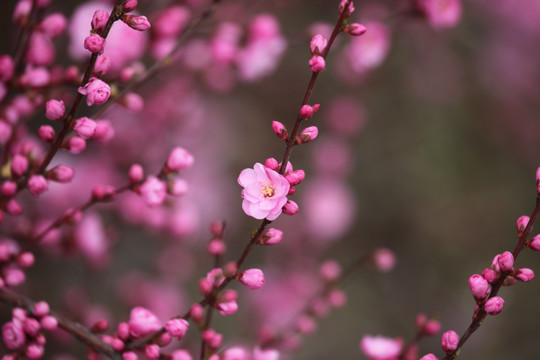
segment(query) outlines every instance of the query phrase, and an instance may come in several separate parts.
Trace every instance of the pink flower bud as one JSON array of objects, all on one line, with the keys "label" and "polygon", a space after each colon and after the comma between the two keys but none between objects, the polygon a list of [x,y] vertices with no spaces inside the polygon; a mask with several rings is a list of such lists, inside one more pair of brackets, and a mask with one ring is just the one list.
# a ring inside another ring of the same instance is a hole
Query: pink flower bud
[{"label": "pink flower bud", "polygon": [[146,345],[144,349],[145,355],[149,360],[155,360],[159,358],[160,354],[160,349],[158,345],[156,344],[148,344],[150,345]]},{"label": "pink flower bud", "polygon": [[117,333],[119,338],[125,340],[129,338],[130,334],[130,328],[128,323],[122,322],[118,324],[117,329]]},{"label": "pink flower bud", "polygon": [[171,319],[165,324],[165,328],[168,333],[172,336],[178,338],[179,340],[183,338],[187,331],[189,326],[189,324],[186,320],[182,319]]},{"label": "pink flower bud", "polygon": [[172,150],[167,159],[166,165],[168,169],[175,172],[184,170],[189,168],[193,165],[194,161],[194,157],[188,151],[181,147],[177,147]]},{"label": "pink flower bud", "polygon": [[319,72],[324,71],[326,66],[325,59],[321,56],[315,55],[310,59],[308,63],[310,67],[312,72]]},{"label": "pink flower bud", "polygon": [[215,256],[219,256],[224,254],[226,249],[226,246],[224,241],[216,238],[210,241],[207,247],[207,251],[212,255]]},{"label": "pink flower bud", "polygon": [[64,118],[65,114],[65,106],[63,101],[59,100],[52,99],[46,102],[46,112],[45,116],[50,120],[54,121],[55,120],[61,120]]},{"label": "pink flower bud", "polygon": [[33,266],[35,262],[35,258],[33,254],[30,252],[23,252],[17,256],[17,263],[22,267],[27,268]]},{"label": "pink flower bud", "polygon": [[95,11],[92,18],[91,25],[93,30],[98,32],[99,33],[104,29],[107,23],[109,18],[109,14],[107,11],[99,9]]},{"label": "pink flower bud", "polygon": [[283,235],[283,232],[277,229],[271,228],[270,228],[260,237],[259,242],[260,245],[271,245],[279,243],[282,239]]},{"label": "pink flower bud", "polygon": [[92,188],[92,197],[94,200],[103,201],[109,201],[113,200],[116,195],[116,190],[113,186],[109,185],[97,185]]},{"label": "pink flower bud", "polygon": [[199,323],[203,320],[204,314],[204,308],[199,304],[193,304],[190,310],[190,315],[194,320],[195,322]]},{"label": "pink flower bud", "polygon": [[378,248],[373,252],[372,257],[373,264],[376,269],[382,273],[386,273],[390,271],[395,267],[396,261],[396,256],[393,251],[387,248]]},{"label": "pink flower bud", "polygon": [[24,175],[28,169],[29,165],[28,158],[22,155],[18,154],[16,154],[13,158],[11,164],[11,173],[17,177],[20,177]]},{"label": "pink flower bud", "polygon": [[210,346],[213,348],[217,348],[221,346],[223,335],[216,332],[212,329],[207,329],[203,331],[202,336],[202,337],[208,344]]},{"label": "pink flower bud", "polygon": [[73,136],[67,140],[63,145],[70,153],[74,154],[78,154],[82,152],[86,147],[86,142],[85,140],[78,136]]},{"label": "pink flower bud", "polygon": [[500,297],[498,296],[494,296],[486,301],[484,308],[487,314],[492,315],[496,315],[500,313],[503,309],[504,304],[504,300]]},{"label": "pink flower bud", "polygon": [[72,180],[74,175],[74,171],[71,167],[64,165],[58,165],[52,169],[48,171],[46,175],[48,179],[62,183],[66,183],[71,181]]},{"label": "pink flower bud", "polygon": [[172,339],[171,335],[167,332],[162,333],[157,341],[157,344],[162,347],[166,346],[171,343]]},{"label": "pink flower bud", "polygon": [[238,305],[235,299],[230,301],[228,301],[220,302],[215,305],[216,309],[220,312],[221,315],[226,316],[231,315],[237,312],[238,309]]},{"label": "pink flower bud", "polygon": [[491,288],[487,280],[480,275],[474,273],[469,279],[469,285],[471,292],[473,296],[477,302],[485,299],[489,295]]},{"label": "pink flower bud", "polygon": [[123,16],[122,17],[122,21],[132,28],[132,29],[140,31],[144,31],[150,29],[151,25],[147,18],[144,16],[125,15]]},{"label": "pink flower bud", "polygon": [[27,358],[32,360],[35,359],[41,359],[44,353],[44,346],[40,344],[32,343],[27,346],[25,350],[25,354]]},{"label": "pink flower bud", "polygon": [[[193,359],[190,353],[186,350],[176,350],[171,353],[171,360],[193,360]],[[211,358],[207,359],[210,360],[210,359]]]},{"label": "pink flower bud", "polygon": [[[352,0],[342,0],[339,5],[338,8],[338,17],[341,17],[343,14],[343,18],[346,19],[355,11],[355,8]],[[348,7],[347,5],[348,2]]]},{"label": "pink flower bud", "polygon": [[84,48],[91,52],[92,53],[99,53],[99,54],[103,52],[105,45],[105,39],[99,35],[97,34],[92,34],[88,36],[87,36],[84,41]]},{"label": "pink flower bud", "polygon": [[521,237],[527,226],[529,222],[530,218],[527,216],[522,216],[518,218],[516,222],[517,228],[518,236]]},{"label": "pink flower bud", "polygon": [[48,186],[46,178],[42,175],[31,175],[28,181],[27,186],[28,184],[28,189],[32,195],[36,196],[36,197],[48,190]]},{"label": "pink flower bud", "polygon": [[81,138],[86,139],[88,139],[94,136],[96,131],[96,123],[92,119],[85,117],[81,117],[83,118],[76,119],[74,123],[73,128]]},{"label": "pink flower bud", "polygon": [[233,277],[237,274],[238,268],[237,263],[233,261],[229,261],[231,262],[226,263],[223,269],[224,276],[229,277]]},{"label": "pink flower bud", "polygon": [[427,321],[422,330],[425,335],[432,336],[437,334],[441,329],[441,325],[439,321],[432,319],[431,319]]},{"label": "pink flower bud", "polygon": [[438,360],[438,359],[434,354],[430,353],[428,354],[427,354],[421,357],[420,360]]},{"label": "pink flower bud", "polygon": [[535,236],[527,243],[527,247],[528,247],[533,250],[538,251],[540,251],[540,234],[539,234]]},{"label": "pink flower bud", "polygon": [[9,197],[15,195],[17,191],[17,185],[15,182],[7,180],[0,186],[0,190],[3,195],[7,197]]},{"label": "pink flower bud", "polygon": [[97,76],[102,76],[108,73],[111,67],[111,63],[110,58],[104,55],[100,55],[96,60],[96,62],[94,68],[94,74]]},{"label": "pink flower bud", "polygon": [[499,276],[498,272],[492,269],[489,269],[487,268],[482,271],[482,277],[484,278],[491,284],[495,283]]},{"label": "pink flower bud", "polygon": [[511,252],[505,251],[504,253],[500,254],[498,258],[498,262],[500,270],[504,272],[513,270],[514,258]]},{"label": "pink flower bud", "polygon": [[279,165],[278,161],[274,158],[270,158],[266,159],[264,166],[272,170],[277,171],[278,171],[280,165]]},{"label": "pink flower bud", "polygon": [[222,236],[225,226],[224,222],[222,221],[215,221],[211,223],[210,227],[210,231],[213,236],[220,237]]},{"label": "pink flower bud", "polygon": [[61,34],[65,29],[67,24],[67,20],[63,14],[59,13],[53,13],[45,18],[39,25],[40,30],[51,38],[53,38]]},{"label": "pink flower bud", "polygon": [[[138,360],[138,357],[136,353],[131,351],[127,351],[122,353],[122,359],[125,360]],[[97,359],[97,360],[99,359],[99,355]],[[93,358],[92,360],[94,360]]]},{"label": "pink flower bud", "polygon": [[52,316],[49,315],[45,315],[47,316],[42,317],[40,321],[41,325],[45,330],[52,331],[58,328],[58,322],[56,318]]},{"label": "pink flower bud", "polygon": [[140,187],[140,194],[146,204],[151,207],[158,206],[162,204],[165,200],[166,196],[166,185],[163,181],[152,175],[150,175]]},{"label": "pink flower bud", "polygon": [[317,328],[317,324],[316,323],[312,317],[307,315],[303,315],[298,318],[296,322],[295,327],[298,332],[302,334],[311,334],[315,332]]},{"label": "pink flower bud", "polygon": [[39,322],[35,319],[30,317],[31,318],[26,318],[23,322],[23,328],[26,333],[32,337],[36,337],[39,332],[41,328],[41,326]]},{"label": "pink flower bud", "polygon": [[50,144],[54,142],[55,138],[55,132],[52,126],[48,125],[41,125],[38,130],[38,134],[43,141]]},{"label": "pink flower bud", "polygon": [[126,13],[133,11],[137,6],[138,4],[138,1],[136,0],[127,0],[124,4],[123,10],[125,14]]},{"label": "pink flower bud", "polygon": [[183,179],[179,178],[174,179],[167,182],[167,191],[170,195],[175,196],[181,196],[187,193],[189,189],[189,185],[187,181]]},{"label": "pink flower bud", "polygon": [[26,280],[24,272],[19,269],[15,268],[10,268],[4,271],[4,280],[7,285],[13,287],[17,286],[21,284]]},{"label": "pink flower bud", "polygon": [[286,204],[284,205],[282,210],[284,214],[291,216],[296,214],[299,210],[299,208],[297,204],[293,201],[291,200],[287,200]]},{"label": "pink flower bud", "polygon": [[362,35],[366,32],[366,28],[364,25],[357,23],[351,23],[353,24],[349,24],[344,27],[343,30],[347,33],[354,36],[358,36]]},{"label": "pink flower bud", "polygon": [[255,290],[261,288],[264,284],[265,279],[264,278],[264,273],[259,269],[249,269],[244,271],[239,274],[238,280],[248,287],[250,289]]},{"label": "pink flower bud", "polygon": [[311,118],[314,114],[318,110],[320,106],[314,107],[316,106],[304,105],[301,108],[299,113],[302,118],[306,119]]},{"label": "pink flower bud", "polygon": [[133,92],[128,92],[121,100],[120,104],[122,105],[129,110],[135,112],[141,111],[144,107],[144,101],[142,97],[138,94]]},{"label": "pink flower bud", "polygon": [[107,120],[100,119],[95,122],[96,123],[96,127],[94,136],[91,138],[95,141],[102,144],[106,144],[107,143],[114,137],[115,133],[114,129],[112,126],[111,122]]},{"label": "pink flower bud", "polygon": [[129,327],[131,335],[136,338],[140,338],[145,336],[160,329],[161,327],[161,323],[157,317],[151,312],[147,309],[143,307],[136,307],[132,309],[130,314]]},{"label": "pink flower bud", "polygon": [[6,209],[5,209],[8,214],[16,216],[21,214],[22,212],[22,208],[18,202],[14,199],[9,199],[6,205]]},{"label": "pink flower bud", "polygon": [[35,303],[32,311],[35,316],[40,317],[44,316],[49,314],[50,309],[48,303],[44,301],[40,301]]},{"label": "pink flower bud", "polygon": [[305,178],[305,172],[300,169],[286,174],[285,177],[291,186],[293,186],[297,185],[302,182]]},{"label": "pink flower bud", "polygon": [[98,105],[105,103],[109,98],[111,92],[110,87],[106,83],[99,79],[95,78],[91,78],[87,84],[83,87],[79,87],[78,90],[79,93],[87,96],[86,101],[88,106],[91,106],[95,104]]},{"label": "pink flower bud", "polygon": [[[10,124],[5,121],[1,121],[0,119],[0,144],[5,144],[11,137],[13,133],[13,129],[11,124]],[[0,102],[2,97],[0,93]]]},{"label": "pink flower bud", "polygon": [[528,268],[521,268],[516,270],[515,270],[512,275],[514,277],[518,280],[525,282],[528,282],[533,280],[535,275],[533,270]]},{"label": "pink flower bud", "polygon": [[255,347],[253,353],[253,360],[276,360],[280,358],[280,354],[278,350],[272,349],[262,349],[258,347]]},{"label": "pink flower bud", "polygon": [[15,70],[15,66],[12,58],[8,55],[1,55],[0,58],[0,81],[5,82],[10,81],[13,76]]},{"label": "pink flower bud", "polygon": [[333,260],[327,260],[321,265],[319,269],[319,273],[322,279],[327,282],[332,282],[337,280],[341,275],[341,267],[338,262],[337,262]]},{"label": "pink flower bud", "polygon": [[143,180],[144,178],[144,171],[142,166],[138,164],[133,164],[130,168],[128,172],[128,175],[130,183],[134,184],[139,182]]},{"label": "pink flower bud", "polygon": [[286,129],[285,125],[280,122],[276,121],[273,121],[272,124],[272,128],[275,134],[281,139],[287,141],[289,136],[287,129]]},{"label": "pink flower bud", "polygon": [[402,341],[399,339],[394,339],[382,336],[378,336],[364,335],[360,343],[360,348],[365,355],[370,359],[396,359],[402,351]]},{"label": "pink flower bud", "polygon": [[447,353],[453,352],[453,351],[457,349],[459,342],[459,335],[454,331],[451,330],[444,333],[441,338],[441,345],[443,350]]},{"label": "pink flower bud", "polygon": [[320,34],[316,34],[312,39],[310,43],[310,48],[312,56],[313,55],[319,55],[324,51],[326,47],[328,42],[326,38],[322,35]]},{"label": "pink flower bud", "polygon": [[315,126],[311,126],[306,128],[296,137],[296,142],[297,144],[301,144],[309,142],[314,140],[318,135],[318,128]]}]

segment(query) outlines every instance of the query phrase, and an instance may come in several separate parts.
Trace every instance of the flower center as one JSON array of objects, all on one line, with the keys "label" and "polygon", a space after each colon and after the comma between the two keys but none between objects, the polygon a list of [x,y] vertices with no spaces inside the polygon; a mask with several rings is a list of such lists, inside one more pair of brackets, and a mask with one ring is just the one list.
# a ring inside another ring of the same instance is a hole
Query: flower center
[{"label": "flower center", "polygon": [[275,193],[275,185],[268,181],[265,183],[264,184],[261,180],[260,185],[260,190],[262,195],[266,198],[272,197]]}]

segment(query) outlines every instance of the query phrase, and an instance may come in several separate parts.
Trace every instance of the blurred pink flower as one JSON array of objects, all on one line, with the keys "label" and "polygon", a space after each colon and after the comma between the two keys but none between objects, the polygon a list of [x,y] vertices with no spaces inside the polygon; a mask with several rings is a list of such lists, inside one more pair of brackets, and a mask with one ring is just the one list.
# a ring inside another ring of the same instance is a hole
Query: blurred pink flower
[{"label": "blurred pink flower", "polygon": [[394,339],[386,337],[381,336],[377,336],[365,335],[362,339],[360,345],[361,349],[367,357],[371,360],[397,360],[401,352],[402,348],[402,341],[398,339]]},{"label": "blurred pink flower", "polygon": [[282,212],[282,208],[287,202],[286,196],[290,188],[290,184],[283,176],[259,163],[255,163],[254,169],[244,169],[240,174],[238,178],[238,183],[243,186],[242,195],[243,200],[242,207],[246,214],[257,219],[267,219],[271,221],[276,219]]}]

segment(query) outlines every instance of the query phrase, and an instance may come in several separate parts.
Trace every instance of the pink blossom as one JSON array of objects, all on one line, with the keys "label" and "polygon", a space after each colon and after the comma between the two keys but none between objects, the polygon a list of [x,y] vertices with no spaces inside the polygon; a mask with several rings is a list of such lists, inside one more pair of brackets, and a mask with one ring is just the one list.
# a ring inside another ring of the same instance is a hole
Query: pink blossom
[{"label": "pink blossom", "polygon": [[94,68],[94,74],[97,76],[102,76],[108,73],[111,67],[111,62],[108,56],[103,55],[99,55],[97,59]]},{"label": "pink blossom", "polygon": [[529,216],[522,216],[517,219],[516,224],[518,235],[520,237],[521,237],[527,226],[530,220]]},{"label": "pink blossom", "polygon": [[360,343],[360,347],[364,354],[371,360],[396,360],[401,352],[402,348],[402,341],[398,339],[394,339],[382,336],[378,336],[364,335]]},{"label": "pink blossom", "polygon": [[52,331],[58,328],[58,320],[54,317],[49,315],[45,315],[47,316],[42,317],[40,321],[41,326],[46,330]]},{"label": "pink blossom", "polygon": [[94,13],[92,17],[91,25],[93,30],[98,31],[98,32],[105,28],[109,18],[109,14],[106,10],[99,9],[94,12]]},{"label": "pink blossom", "polygon": [[326,66],[325,59],[321,56],[315,55],[308,62],[312,72],[320,72],[325,70]]},{"label": "pink blossom", "polygon": [[11,172],[17,177],[19,177],[25,174],[29,167],[29,162],[27,157],[19,154],[17,154],[12,158],[11,167]]},{"label": "pink blossom", "polygon": [[353,24],[349,24],[344,27],[344,31],[349,34],[355,36],[359,36],[363,35],[366,31],[367,30],[365,26],[361,24],[357,23],[351,23]]},{"label": "pink blossom", "polygon": [[255,347],[253,351],[253,360],[279,360],[280,356],[280,354],[278,350],[272,349],[262,349],[259,347]]},{"label": "pink blossom", "polygon": [[158,345],[156,344],[148,344],[150,345],[146,345],[144,351],[145,351],[145,355],[148,359],[153,360],[158,359],[160,354],[160,349]]},{"label": "pink blossom", "polygon": [[144,16],[124,15],[121,20],[134,30],[143,31],[150,29],[151,25],[146,16]]},{"label": "pink blossom", "polygon": [[47,177],[53,180],[61,183],[65,183],[70,182],[73,178],[74,174],[74,170],[70,167],[65,165],[57,165],[57,166],[47,172]]},{"label": "pink blossom", "polygon": [[324,51],[326,47],[328,42],[326,38],[322,35],[320,34],[316,34],[312,39],[310,44],[310,48],[312,55],[319,55]]},{"label": "pink blossom", "polygon": [[320,276],[326,281],[329,282],[336,281],[341,275],[341,267],[337,261],[333,260],[327,260],[320,266],[319,271]]},{"label": "pink blossom", "polygon": [[504,272],[513,270],[514,260],[513,254],[508,251],[506,251],[501,254],[500,254],[498,258],[498,262],[500,270]]},{"label": "pink blossom", "polygon": [[349,45],[345,52],[348,60],[353,71],[357,73],[361,74],[380,65],[385,59],[390,47],[390,32],[387,27],[387,26],[380,22],[370,22],[365,24],[369,30],[363,36],[352,38]]},{"label": "pink blossom", "polygon": [[313,141],[318,135],[318,128],[315,126],[310,126],[301,131],[301,133],[296,137],[296,141],[294,141],[298,144],[302,144]]},{"label": "pink blossom", "polygon": [[252,169],[244,169],[240,174],[238,178],[238,183],[245,188],[241,192],[243,200],[242,207],[246,215],[259,219],[275,220],[282,212],[282,208],[287,202],[287,196],[290,186],[289,182],[281,175],[275,171],[268,168],[257,162]]},{"label": "pink blossom", "polygon": [[164,201],[166,197],[166,185],[163,181],[152,175],[147,177],[146,181],[141,185],[140,189],[140,193],[143,199],[148,206],[156,206],[161,205]]},{"label": "pink blossom", "polygon": [[215,306],[217,308],[221,315],[226,316],[231,315],[237,312],[238,308],[238,304],[237,304],[236,300],[231,300],[229,301],[225,301],[217,303]]},{"label": "pink blossom", "polygon": [[480,275],[474,273],[469,279],[469,286],[472,294],[475,300],[479,301],[484,299],[490,294],[491,288],[487,280]]},{"label": "pink blossom", "polygon": [[85,38],[84,44],[84,48],[91,52],[92,53],[102,53],[104,49],[106,40],[104,38],[97,34],[91,34]]},{"label": "pink blossom", "polygon": [[280,122],[276,121],[273,121],[272,124],[272,128],[277,137],[281,139],[287,141],[289,135],[285,125]]},{"label": "pink blossom", "polygon": [[35,303],[32,311],[35,316],[42,317],[48,315],[50,311],[50,308],[47,302],[43,301],[41,301]]},{"label": "pink blossom", "polygon": [[81,222],[75,227],[74,236],[75,243],[78,249],[91,264],[98,267],[106,264],[108,260],[108,256],[107,252],[109,245],[107,234],[103,223],[100,217],[94,213],[87,213],[83,218]]},{"label": "pink blossom", "polygon": [[33,65],[40,66],[46,66],[50,65],[53,61],[55,56],[55,52],[53,43],[50,37],[43,33],[39,32],[35,32],[31,35],[26,56],[28,63]]},{"label": "pink blossom", "polygon": [[136,338],[140,338],[150,334],[160,329],[162,325],[158,318],[152,312],[147,309],[143,307],[136,307],[131,310],[129,324],[130,334]]},{"label": "pink blossom", "polygon": [[420,360],[438,360],[438,359],[434,354],[430,353],[428,354],[427,354],[421,357]]},{"label": "pink blossom", "polygon": [[165,328],[168,333],[172,336],[177,338],[182,339],[188,330],[189,324],[186,320],[182,319],[171,319],[165,324]]},{"label": "pink blossom", "polygon": [[4,343],[7,348],[12,350],[21,348],[25,344],[26,340],[26,336],[22,327],[14,322],[10,321],[5,323],[2,328],[2,335]]},{"label": "pink blossom", "polygon": [[187,350],[176,350],[171,353],[171,360],[193,360],[192,356],[191,356]]},{"label": "pink blossom", "polygon": [[102,119],[95,121],[96,124],[95,133],[92,139],[97,142],[102,144],[106,144],[113,138],[115,134],[115,130],[110,121]]},{"label": "pink blossom", "polygon": [[177,147],[172,150],[167,159],[167,167],[172,171],[181,171],[189,168],[193,165],[194,161],[194,156],[182,147]]},{"label": "pink blossom", "polygon": [[527,243],[527,247],[528,247],[533,250],[538,251],[540,251],[540,234],[539,234],[535,236]]},{"label": "pink blossom", "polygon": [[63,101],[61,100],[52,99],[46,102],[46,112],[45,116],[50,120],[61,120],[65,115],[65,106]]},{"label": "pink blossom", "polygon": [[299,210],[297,203],[291,200],[287,200],[286,204],[283,206],[282,210],[284,214],[291,216],[297,214]]},{"label": "pink blossom", "polygon": [[161,11],[152,18],[152,31],[158,36],[164,38],[176,37],[190,20],[190,12],[188,8],[183,6],[176,5],[168,7]]},{"label": "pink blossom", "polygon": [[44,347],[42,344],[32,343],[27,346],[25,350],[25,354],[27,358],[32,360],[35,359],[39,359],[43,356],[44,352]]},{"label": "pink blossom", "polygon": [[270,227],[261,237],[259,243],[262,245],[271,245],[279,243],[282,239],[283,235],[283,232],[277,229],[271,228]]},{"label": "pink blossom", "polygon": [[111,90],[108,84],[99,79],[95,78],[90,78],[87,84],[83,87],[79,87],[78,90],[79,93],[87,96],[86,101],[88,106],[91,106],[95,104],[98,105],[105,103],[109,98]]},{"label": "pink blossom", "polygon": [[138,3],[138,1],[136,0],[126,0],[123,8],[124,13],[127,13],[132,11],[137,7]]},{"label": "pink blossom", "polygon": [[20,80],[22,85],[33,87],[42,87],[48,85],[50,81],[50,73],[46,68],[42,67],[34,67],[29,65],[27,66],[23,75]]},{"label": "pink blossom", "polygon": [[533,280],[535,276],[534,272],[532,269],[526,268],[522,268],[515,270],[512,275],[514,277],[518,280],[525,282],[528,282]]},{"label": "pink blossom", "polygon": [[12,58],[8,55],[1,55],[0,58],[0,80],[4,82],[11,80],[13,76],[15,70],[15,66]]},{"label": "pink blossom", "polygon": [[245,348],[239,347],[232,347],[227,349],[223,352],[223,357],[220,359],[225,360],[249,360],[250,358]]},{"label": "pink blossom", "polygon": [[255,290],[261,288],[264,284],[265,280],[264,277],[264,273],[259,269],[249,269],[240,273],[238,280],[248,287],[250,289]]},{"label": "pink blossom", "polygon": [[395,267],[396,261],[396,257],[393,251],[389,249],[385,248],[377,248],[372,255],[373,262],[376,269],[384,273],[391,271]]},{"label": "pink blossom", "polygon": [[417,0],[417,6],[427,19],[430,25],[434,28],[448,28],[453,27],[460,21],[462,14],[462,6],[460,0]]},{"label": "pink blossom", "polygon": [[446,332],[441,336],[441,345],[444,351],[448,353],[453,351],[457,349],[459,342],[459,335],[454,331],[451,330]]},{"label": "pink blossom", "polygon": [[86,117],[81,117],[83,118],[76,119],[74,123],[73,128],[81,138],[86,139],[92,138],[95,134],[96,130],[96,124],[93,120]]},{"label": "pink blossom", "polygon": [[31,194],[35,196],[39,196],[40,195],[48,190],[48,186],[46,178],[42,175],[36,174],[30,176],[28,180],[28,188]]},{"label": "pink blossom", "polygon": [[65,29],[67,25],[67,20],[63,14],[59,13],[54,13],[47,16],[39,25],[40,30],[51,38],[53,38],[61,34]]}]

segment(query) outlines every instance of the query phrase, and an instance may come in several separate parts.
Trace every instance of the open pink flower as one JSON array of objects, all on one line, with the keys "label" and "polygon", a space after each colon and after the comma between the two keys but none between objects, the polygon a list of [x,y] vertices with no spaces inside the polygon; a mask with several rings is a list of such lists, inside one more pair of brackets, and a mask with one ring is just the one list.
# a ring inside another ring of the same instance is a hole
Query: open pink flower
[{"label": "open pink flower", "polygon": [[282,208],[287,201],[286,195],[289,193],[290,185],[286,178],[275,171],[270,169],[259,163],[256,163],[253,169],[244,169],[240,174],[238,178],[238,183],[243,186],[242,195],[243,199],[242,208],[246,214],[257,219],[267,219],[271,221],[276,219],[282,212]]}]

